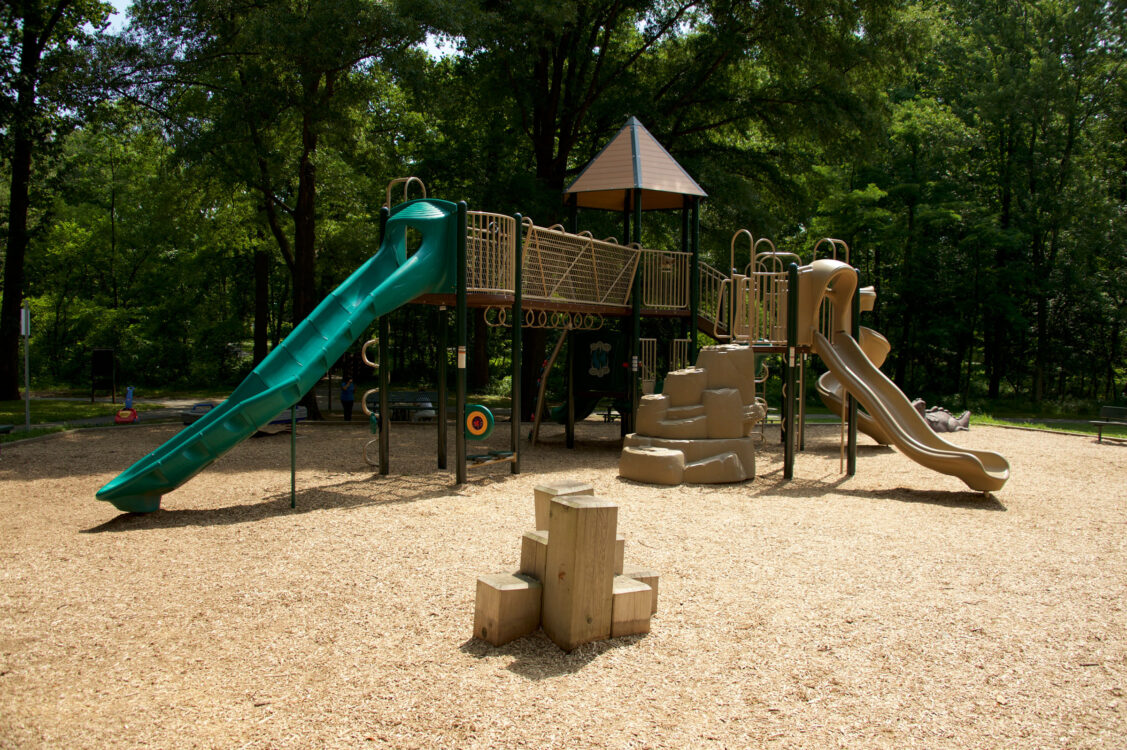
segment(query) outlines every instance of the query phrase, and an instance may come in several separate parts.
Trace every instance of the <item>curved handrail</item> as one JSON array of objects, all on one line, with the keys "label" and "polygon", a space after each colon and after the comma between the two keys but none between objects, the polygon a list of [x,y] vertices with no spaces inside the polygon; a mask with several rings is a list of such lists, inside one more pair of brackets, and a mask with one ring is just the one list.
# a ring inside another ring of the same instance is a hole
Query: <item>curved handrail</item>
[{"label": "curved handrail", "polygon": [[713,324],[713,337],[718,341],[731,339],[731,334],[725,335],[719,333],[719,327],[722,309],[722,304],[724,296],[724,289],[726,285],[731,289],[732,281],[730,276],[723,279],[719,286],[716,303],[716,311]]},{"label": "curved handrail", "polygon": [[[842,260],[848,264],[849,260],[850,249],[847,243],[839,239],[826,237],[819,240],[815,245],[811,261],[818,259],[818,249],[825,243],[829,242],[832,254],[830,259],[837,260]],[[838,258],[838,250],[839,246],[844,248],[844,259]]]},{"label": "curved handrail", "polygon": [[361,400],[361,406],[362,410],[366,416],[371,417],[373,413],[367,406],[368,396],[379,392],[379,388],[373,388],[364,393]]},{"label": "curved handrail", "polygon": [[427,198],[427,192],[424,183],[420,178],[413,176],[402,178],[395,178],[388,183],[386,190],[385,206],[391,208],[391,197],[393,187],[403,183],[403,202],[408,201],[409,188],[412,183],[418,183],[421,190],[423,199]]},{"label": "curved handrail", "polygon": [[367,355],[368,348],[373,345],[379,345],[379,338],[374,338],[369,340],[362,346],[361,353],[361,359],[366,365],[375,369],[379,367],[378,363],[371,361]]},{"label": "curved handrail", "polygon": [[753,236],[749,230],[742,228],[733,234],[730,244],[730,261],[728,271],[729,274],[735,274],[736,270],[735,261],[736,245],[739,238],[745,235],[748,239],[749,245],[749,253],[754,258],[754,250],[756,243]]}]

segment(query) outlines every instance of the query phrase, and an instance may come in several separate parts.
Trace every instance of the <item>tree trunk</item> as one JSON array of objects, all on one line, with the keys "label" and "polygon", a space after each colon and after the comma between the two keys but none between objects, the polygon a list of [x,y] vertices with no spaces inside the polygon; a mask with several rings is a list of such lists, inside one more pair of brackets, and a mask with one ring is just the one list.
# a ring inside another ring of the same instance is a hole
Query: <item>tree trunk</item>
[{"label": "tree trunk", "polygon": [[[303,149],[299,167],[298,195],[294,212],[294,223],[293,314],[294,327],[301,323],[316,306],[316,290],[315,218],[316,168],[312,158],[316,151],[318,138],[312,123],[312,113],[308,110],[303,113],[302,130]],[[301,404],[306,406],[309,419],[320,420],[321,415],[313,389],[312,390],[303,397]]]},{"label": "tree trunk", "polygon": [[267,347],[269,312],[269,254],[264,250],[256,250],[254,256],[254,306],[253,365],[257,366],[267,355]]},{"label": "tree trunk", "polygon": [[39,59],[38,46],[35,42],[35,31],[25,20],[22,42],[20,75],[16,76],[17,86],[17,105],[11,128],[12,137],[10,195],[9,199],[8,236],[4,269],[3,303],[0,307],[0,400],[19,400],[19,360],[20,312],[23,299],[24,267],[29,238],[27,226],[30,203],[29,193],[32,151],[31,125],[34,115]]}]

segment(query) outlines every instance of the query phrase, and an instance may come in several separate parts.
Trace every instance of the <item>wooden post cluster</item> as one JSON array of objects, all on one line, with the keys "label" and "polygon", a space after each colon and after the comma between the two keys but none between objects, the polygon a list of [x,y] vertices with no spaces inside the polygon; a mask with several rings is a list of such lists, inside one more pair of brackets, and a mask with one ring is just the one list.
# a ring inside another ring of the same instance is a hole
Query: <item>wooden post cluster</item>
[{"label": "wooden post cluster", "polygon": [[473,635],[498,646],[544,627],[545,634],[565,652],[595,640],[649,632],[651,615],[657,612],[658,573],[624,563],[625,539],[617,533],[618,505],[594,495],[592,486],[568,480],[535,487],[535,530],[523,533],[519,572],[478,577]]}]

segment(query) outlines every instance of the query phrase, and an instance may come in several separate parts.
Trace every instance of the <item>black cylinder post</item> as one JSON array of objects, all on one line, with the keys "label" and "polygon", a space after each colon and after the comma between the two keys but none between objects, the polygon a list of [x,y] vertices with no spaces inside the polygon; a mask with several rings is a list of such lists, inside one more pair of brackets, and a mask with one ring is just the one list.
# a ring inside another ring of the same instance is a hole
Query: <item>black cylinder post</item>
[{"label": "black cylinder post", "polygon": [[691,204],[690,250],[692,254],[690,261],[690,306],[688,358],[690,364],[695,363],[696,359],[697,333],[697,326],[700,304],[700,283],[699,250],[700,229],[699,216],[699,198],[693,196]]},{"label": "black cylinder post", "polygon": [[[636,432],[636,418],[641,395],[640,349],[641,329],[642,294],[641,263],[639,263],[634,275],[633,286],[631,294],[632,302],[631,329],[631,406],[629,418],[629,432]],[[641,191],[635,189],[631,191],[633,200],[633,236],[629,240],[641,247],[641,226],[642,196]]]},{"label": "black cylinder post", "polygon": [[[389,407],[389,380],[390,366],[389,347],[390,343],[389,328],[389,317],[385,314],[378,319],[378,357],[379,369],[378,373],[379,405],[379,439],[378,443],[379,463],[379,473],[386,476],[389,472],[390,432],[391,417]],[[379,237],[381,246],[385,235],[387,222],[390,215],[390,209],[386,206],[381,208]]]},{"label": "black cylinder post", "polygon": [[389,405],[390,359],[389,355],[390,343],[390,328],[388,315],[384,315],[379,318],[378,332],[379,342],[379,372],[378,376],[379,398],[379,418],[380,422],[379,443],[379,473],[386,476],[389,472],[390,436],[391,413]]},{"label": "black cylinder post", "polygon": [[792,262],[788,269],[787,302],[787,345],[783,407],[784,467],[784,478],[788,480],[793,479],[795,452],[795,426],[796,382],[795,376],[797,343],[798,309],[798,265]]},{"label": "black cylinder post", "polygon": [[448,397],[448,308],[444,305],[440,305],[437,312],[438,344],[437,402],[436,406],[437,426],[437,465],[439,469],[447,469],[448,411],[447,401]]},{"label": "black cylinder post", "polygon": [[[856,476],[857,452],[858,410],[857,402],[853,395],[849,392],[847,405],[848,419],[847,472],[849,476]],[[855,340],[859,340],[860,292],[860,280],[859,271],[857,271],[858,280],[851,302],[850,327],[850,334]]]},{"label": "black cylinder post", "polygon": [[[516,222],[514,260],[514,293],[512,309],[512,337],[511,346],[512,354],[511,425],[510,448],[513,454],[511,468],[511,474],[520,474],[519,448],[520,442],[521,410],[521,385],[520,380],[522,361],[522,326],[523,318],[522,295],[523,255],[522,237],[523,217],[519,213],[514,216]],[[575,212],[573,195],[572,213]]]},{"label": "black cylinder post", "polygon": [[466,257],[467,205],[461,200],[457,205],[456,269],[456,340],[457,351],[456,374],[456,484],[464,484],[467,476],[466,455],[465,416],[466,406],[466,356],[468,336],[467,331],[467,280]]}]

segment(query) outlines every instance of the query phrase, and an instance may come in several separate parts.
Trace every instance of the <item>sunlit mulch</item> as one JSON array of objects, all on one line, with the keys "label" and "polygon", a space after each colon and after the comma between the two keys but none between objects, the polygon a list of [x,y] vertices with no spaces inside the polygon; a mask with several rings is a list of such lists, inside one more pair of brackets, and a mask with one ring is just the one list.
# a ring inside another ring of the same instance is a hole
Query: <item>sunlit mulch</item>
[{"label": "sunlit mulch", "polygon": [[[836,427],[812,427],[793,482],[783,482],[777,442],[760,452],[760,478],[738,486],[652,487],[617,478],[617,426],[586,422],[576,451],[564,450],[558,427],[547,428],[550,444],[526,451],[519,477],[502,467],[476,472],[460,490],[436,467],[433,429],[395,425],[390,477],[379,477],[362,461],[363,426],[301,426],[298,442],[297,510],[290,510],[288,436],[250,440],[165,499],[160,513],[125,516],[93,496],[102,484],[175,432],[174,425],[73,432],[34,443],[5,446],[0,459],[0,744],[4,747],[619,747],[1123,747],[1127,682],[1127,445],[1097,445],[1095,439],[978,427],[952,440],[1005,453],[1014,468],[1010,484],[990,498],[863,439],[857,477],[840,475]],[[517,567],[521,533],[533,524],[533,486],[553,478],[579,478],[620,503],[619,529],[627,538],[627,560],[661,571],[661,603],[649,635],[593,644],[566,655],[540,634],[495,649],[471,638],[475,577]]]}]

